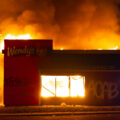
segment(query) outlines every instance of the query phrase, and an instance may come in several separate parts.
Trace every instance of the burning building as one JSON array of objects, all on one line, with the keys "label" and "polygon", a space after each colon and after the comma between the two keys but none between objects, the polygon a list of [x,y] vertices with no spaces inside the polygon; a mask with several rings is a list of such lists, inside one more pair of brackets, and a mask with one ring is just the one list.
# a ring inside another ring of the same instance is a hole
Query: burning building
[{"label": "burning building", "polygon": [[5,39],[5,47],[3,51],[4,55],[4,103],[6,106],[11,105],[59,105],[64,102],[67,104],[92,105],[120,105],[120,61],[119,63],[120,57],[120,50],[53,50],[53,45],[52,40],[9,40]]}]

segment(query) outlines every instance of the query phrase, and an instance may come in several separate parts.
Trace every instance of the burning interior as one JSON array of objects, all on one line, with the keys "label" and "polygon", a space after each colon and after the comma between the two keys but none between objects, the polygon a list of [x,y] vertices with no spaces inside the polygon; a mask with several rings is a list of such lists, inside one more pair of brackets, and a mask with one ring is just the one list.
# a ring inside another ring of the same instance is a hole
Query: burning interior
[{"label": "burning interior", "polygon": [[85,77],[83,76],[41,76],[42,85],[41,96],[44,97],[84,97],[85,95]]}]

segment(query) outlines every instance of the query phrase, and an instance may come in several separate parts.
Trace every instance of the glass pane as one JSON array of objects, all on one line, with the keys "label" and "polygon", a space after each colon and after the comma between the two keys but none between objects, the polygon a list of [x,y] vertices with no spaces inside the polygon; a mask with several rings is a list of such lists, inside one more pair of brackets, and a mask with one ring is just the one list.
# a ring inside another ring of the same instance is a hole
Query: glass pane
[{"label": "glass pane", "polygon": [[69,96],[69,77],[67,76],[57,76],[56,79],[56,96],[62,97],[66,97]]},{"label": "glass pane", "polygon": [[55,76],[41,76],[42,84],[41,96],[42,96],[46,97],[55,96]]},{"label": "glass pane", "polygon": [[56,97],[54,96],[61,97],[69,97],[67,96],[78,97],[76,96],[84,97],[85,95],[85,77],[83,76],[41,76],[42,84],[41,96],[48,97],[54,97],[52,96]]},{"label": "glass pane", "polygon": [[71,96],[76,97],[74,96],[79,96],[84,97],[85,95],[85,77],[81,76],[72,76],[70,77],[71,85]]}]

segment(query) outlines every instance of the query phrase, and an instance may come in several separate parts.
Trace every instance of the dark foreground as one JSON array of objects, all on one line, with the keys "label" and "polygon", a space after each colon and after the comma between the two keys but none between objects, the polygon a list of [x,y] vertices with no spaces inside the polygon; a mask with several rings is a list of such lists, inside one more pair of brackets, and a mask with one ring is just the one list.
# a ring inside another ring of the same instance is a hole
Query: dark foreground
[{"label": "dark foreground", "polygon": [[12,116],[0,116],[0,120],[120,120],[120,114],[95,114],[93,115],[68,115],[58,116],[54,115],[50,116],[38,116],[40,115],[34,116],[14,116],[16,115]]},{"label": "dark foreground", "polygon": [[67,105],[69,106],[23,106],[5,107],[0,107],[0,120],[120,120],[120,106],[71,106]]}]

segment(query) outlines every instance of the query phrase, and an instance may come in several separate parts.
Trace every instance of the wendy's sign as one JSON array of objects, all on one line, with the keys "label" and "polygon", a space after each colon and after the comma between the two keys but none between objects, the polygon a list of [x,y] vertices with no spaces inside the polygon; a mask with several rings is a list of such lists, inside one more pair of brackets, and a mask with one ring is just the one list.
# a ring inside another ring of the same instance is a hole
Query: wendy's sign
[{"label": "wendy's sign", "polygon": [[29,48],[26,46],[23,48],[17,48],[15,47],[11,48],[7,48],[7,56],[36,56],[47,55],[45,54],[50,53],[50,49],[46,48],[35,48],[33,47]]},{"label": "wendy's sign", "polygon": [[4,52],[4,95],[4,103],[6,106],[9,105],[39,105],[40,91],[40,85],[39,70],[39,66],[42,64],[48,64],[49,58],[50,57],[46,58],[46,56],[50,56],[48,54],[52,48],[52,41],[50,40],[5,40],[5,48],[3,52]]},{"label": "wendy's sign", "polygon": [[[13,42],[14,44],[15,40],[7,40],[7,45],[6,43],[6,39],[5,42],[5,50],[3,50],[3,53],[8,56],[39,56],[49,54],[52,49],[52,41],[49,41],[45,40],[44,42],[42,41],[38,43],[37,42],[39,41],[35,40],[30,40],[24,41],[17,40],[16,39],[16,43],[14,45],[12,44]],[[47,46],[41,45],[45,42]],[[23,47],[23,45],[21,46],[19,45],[24,43],[25,43]],[[50,43],[48,42],[51,42],[51,45],[49,45]],[[21,44],[18,45],[18,43],[19,43]],[[33,41],[34,44],[32,44]],[[29,43],[28,45],[26,44]],[[31,46],[30,44],[31,43]]]}]

